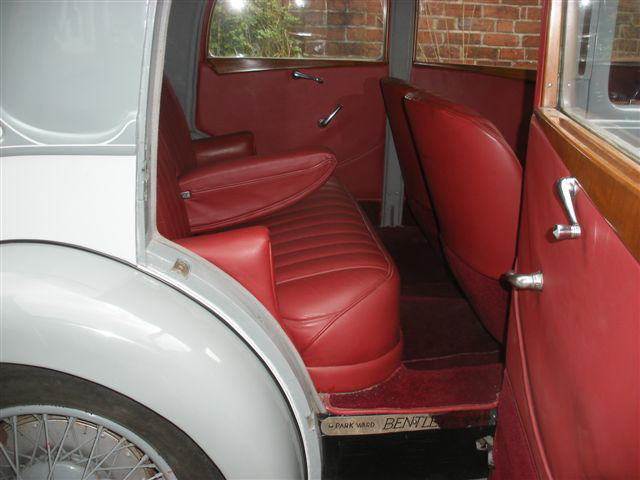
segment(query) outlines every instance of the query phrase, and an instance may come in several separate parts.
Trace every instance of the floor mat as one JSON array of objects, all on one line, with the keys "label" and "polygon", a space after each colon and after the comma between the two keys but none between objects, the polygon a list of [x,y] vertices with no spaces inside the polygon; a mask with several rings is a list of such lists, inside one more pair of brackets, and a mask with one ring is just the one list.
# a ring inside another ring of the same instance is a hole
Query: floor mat
[{"label": "floor mat", "polygon": [[432,248],[417,226],[408,226],[395,228],[379,228],[377,232],[397,265],[401,279],[400,315],[405,344],[403,359],[412,370],[450,368],[468,365],[480,365],[500,361],[500,346],[485,329],[458,288],[453,277],[441,256]]},{"label": "floor mat", "polygon": [[377,233],[394,260],[399,271],[401,279],[401,295],[418,295],[462,297],[451,274],[443,262],[442,256],[431,247],[418,227],[412,226],[392,228],[378,228]]},{"label": "floor mat", "polygon": [[[405,361],[413,361],[425,359],[441,359],[445,362],[447,357],[458,366],[465,357],[470,363],[465,364],[475,364],[475,358],[485,358],[478,363],[487,363],[486,358],[499,362],[499,346],[482,326],[464,298],[453,297],[402,296],[401,301],[401,323],[405,343],[403,356]],[[474,354],[489,354],[478,356],[474,357]],[[436,369],[442,367],[433,365]]]},{"label": "floor mat", "polygon": [[442,412],[493,408],[496,405],[502,379],[502,366],[497,364],[431,370],[415,370],[402,366],[387,381],[368,389],[352,393],[328,395],[325,401],[328,411],[339,414],[367,414],[415,411],[430,412]]}]

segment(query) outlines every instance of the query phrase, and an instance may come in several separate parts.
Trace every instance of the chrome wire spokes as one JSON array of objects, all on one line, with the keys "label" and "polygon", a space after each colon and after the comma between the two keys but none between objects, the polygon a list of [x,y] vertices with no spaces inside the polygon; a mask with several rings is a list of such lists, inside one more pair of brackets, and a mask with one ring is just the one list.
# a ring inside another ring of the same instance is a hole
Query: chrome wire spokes
[{"label": "chrome wire spokes", "polygon": [[6,416],[0,420],[0,480],[149,480],[166,479],[165,475],[139,446],[103,425],[69,415],[49,414],[44,413]]}]

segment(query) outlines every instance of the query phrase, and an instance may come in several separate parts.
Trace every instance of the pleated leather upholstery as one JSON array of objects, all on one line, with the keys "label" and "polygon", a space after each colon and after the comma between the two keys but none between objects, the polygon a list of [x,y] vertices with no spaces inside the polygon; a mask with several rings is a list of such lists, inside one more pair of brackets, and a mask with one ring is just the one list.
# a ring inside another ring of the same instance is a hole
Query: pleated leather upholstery
[{"label": "pleated leather upholstery", "polygon": [[380,242],[365,216],[351,196],[337,179],[332,178],[316,192],[294,205],[259,222],[269,228],[274,262],[276,289],[283,326],[299,350],[319,390],[324,391],[348,391],[370,386],[383,380],[399,366],[402,348],[399,326],[399,277],[393,262]]}]

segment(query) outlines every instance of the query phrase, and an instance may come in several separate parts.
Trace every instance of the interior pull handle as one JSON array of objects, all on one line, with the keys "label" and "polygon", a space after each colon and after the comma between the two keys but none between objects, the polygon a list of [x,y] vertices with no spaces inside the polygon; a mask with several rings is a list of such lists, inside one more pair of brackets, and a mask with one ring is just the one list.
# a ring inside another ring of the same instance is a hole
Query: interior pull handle
[{"label": "interior pull handle", "polygon": [[504,274],[504,277],[510,285],[519,290],[527,290],[542,291],[544,282],[543,279],[543,273],[539,271],[529,274],[519,274],[511,270]]},{"label": "interior pull handle", "polygon": [[292,72],[292,78],[295,79],[301,79],[310,80],[314,81],[319,84],[323,84],[324,82],[323,78],[319,77],[315,77],[309,74],[307,74],[296,70]]},{"label": "interior pull handle", "polygon": [[318,121],[318,126],[321,128],[325,128],[333,119],[337,114],[343,107],[343,105],[342,104],[338,104],[336,108],[325,118]]},{"label": "interior pull handle", "polygon": [[556,185],[559,195],[571,224],[556,224],[552,231],[554,237],[558,240],[576,238],[581,237],[581,228],[578,222],[573,201],[580,187],[576,177],[565,177],[558,180]]}]

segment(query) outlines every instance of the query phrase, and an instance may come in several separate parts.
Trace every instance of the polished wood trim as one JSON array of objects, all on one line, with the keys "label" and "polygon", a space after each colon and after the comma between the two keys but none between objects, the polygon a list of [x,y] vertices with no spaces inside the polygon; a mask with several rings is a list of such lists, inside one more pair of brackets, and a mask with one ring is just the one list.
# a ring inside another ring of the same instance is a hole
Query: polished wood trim
[{"label": "polished wood trim", "polygon": [[462,64],[442,63],[423,63],[415,61],[413,62],[414,67],[438,68],[445,69],[456,70],[473,72],[482,74],[526,81],[527,82],[535,83],[536,77],[536,69],[522,68],[516,68],[492,66]]},{"label": "polished wood trim", "polygon": [[636,260],[640,261],[640,164],[571,118],[554,108],[537,108],[535,114],[539,118],[545,134],[573,176],[577,178],[581,186],[594,204],[611,225]]},{"label": "polished wood trim", "polygon": [[558,103],[560,66],[561,56],[560,52],[562,43],[561,41],[563,14],[563,2],[560,0],[548,0],[549,4],[547,12],[546,27],[546,37],[544,57],[544,71],[542,76],[543,80],[541,96],[541,106],[546,107],[555,107]]},{"label": "polished wood trim", "polygon": [[356,67],[378,65],[386,65],[386,61],[347,60],[333,59],[284,59],[262,58],[229,58],[211,57],[206,60],[207,64],[213,68],[216,73],[221,74],[226,74],[246,72],[252,72],[272,70],[283,70],[301,68],[350,67]]}]

